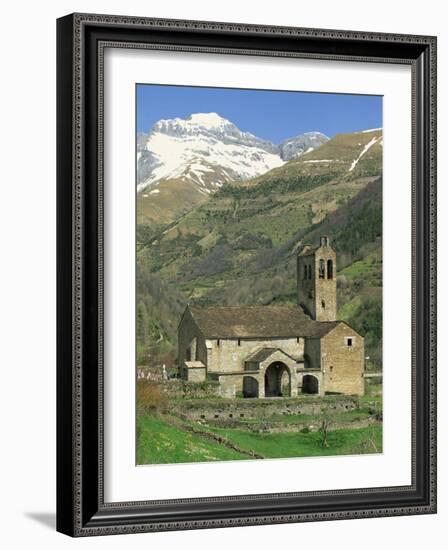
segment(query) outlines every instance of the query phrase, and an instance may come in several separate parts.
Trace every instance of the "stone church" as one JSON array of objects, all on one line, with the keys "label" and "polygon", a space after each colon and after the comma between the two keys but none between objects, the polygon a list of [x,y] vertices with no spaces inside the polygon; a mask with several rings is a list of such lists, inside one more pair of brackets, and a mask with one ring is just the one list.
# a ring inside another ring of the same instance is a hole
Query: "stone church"
[{"label": "stone church", "polygon": [[302,393],[364,395],[364,338],[346,323],[337,319],[336,286],[336,252],[330,247],[329,237],[320,237],[320,245],[316,248],[306,245],[297,254],[297,307],[267,306],[228,306],[199,307],[188,305],[183,313],[178,330],[179,375],[182,379],[193,382],[215,380],[219,381],[222,397],[294,397]]}]

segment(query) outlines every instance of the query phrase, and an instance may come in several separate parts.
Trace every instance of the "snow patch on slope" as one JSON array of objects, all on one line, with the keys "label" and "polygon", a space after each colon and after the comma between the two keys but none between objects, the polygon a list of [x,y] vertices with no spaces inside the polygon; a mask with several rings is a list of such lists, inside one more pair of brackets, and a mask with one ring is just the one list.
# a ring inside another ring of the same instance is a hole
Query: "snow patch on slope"
[{"label": "snow patch on slope", "polygon": [[320,159],[318,160],[305,160],[302,162],[307,163],[329,163],[334,162],[334,159]]},{"label": "snow patch on slope", "polygon": [[307,154],[313,151],[314,149],[314,147],[309,147],[303,154],[302,156]]},{"label": "snow patch on slope", "polygon": [[359,161],[366,152],[377,142],[378,139],[379,138],[375,137],[366,144],[360,154],[352,163],[348,171],[350,172],[353,171]]}]

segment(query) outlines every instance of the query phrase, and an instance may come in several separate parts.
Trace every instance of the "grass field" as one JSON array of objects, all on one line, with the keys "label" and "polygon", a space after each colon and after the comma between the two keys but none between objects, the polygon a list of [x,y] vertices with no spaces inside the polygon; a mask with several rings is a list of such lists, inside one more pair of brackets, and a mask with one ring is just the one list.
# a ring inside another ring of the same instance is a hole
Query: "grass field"
[{"label": "grass field", "polygon": [[327,448],[322,446],[322,435],[318,432],[300,433],[288,433],[256,434],[241,430],[237,430],[213,428],[213,430],[227,437],[240,447],[244,449],[252,450],[263,455],[267,458],[283,458],[317,456],[326,456],[350,454],[361,454],[381,452],[382,432],[381,423],[367,428],[353,429],[341,429],[328,432]]},{"label": "grass field", "polygon": [[222,460],[234,460],[247,459],[248,457],[218,443],[187,432],[169,424],[160,418],[150,415],[141,415],[138,420],[137,431],[138,444],[137,449],[137,464],[154,464],[200,462]]},{"label": "grass field", "polygon": [[[173,425],[169,416],[140,415],[138,421],[137,435],[138,439],[137,464],[185,463],[224,460],[240,460],[252,458],[243,452],[254,452],[267,458],[280,458],[377,453],[382,452],[382,423],[374,424],[368,427],[355,429],[345,428],[328,432],[326,446],[322,442],[321,432],[274,433],[260,434],[241,429],[225,428],[210,426],[203,428],[203,433],[191,433],[178,425]],[[206,433],[215,435],[221,442],[209,438]],[[226,442],[238,447],[242,452],[229,447]],[[364,412],[356,411],[360,417]]]}]

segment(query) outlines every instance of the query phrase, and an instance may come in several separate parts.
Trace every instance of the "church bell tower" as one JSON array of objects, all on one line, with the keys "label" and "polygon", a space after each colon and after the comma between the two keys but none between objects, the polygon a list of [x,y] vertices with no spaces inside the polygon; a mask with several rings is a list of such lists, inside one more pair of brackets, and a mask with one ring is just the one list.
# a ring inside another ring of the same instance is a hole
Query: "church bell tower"
[{"label": "church bell tower", "polygon": [[336,292],[336,252],[331,248],[328,236],[321,236],[319,247],[315,248],[305,245],[302,250],[298,253],[297,260],[297,281],[298,303],[312,319],[319,321],[335,321],[337,313]]}]

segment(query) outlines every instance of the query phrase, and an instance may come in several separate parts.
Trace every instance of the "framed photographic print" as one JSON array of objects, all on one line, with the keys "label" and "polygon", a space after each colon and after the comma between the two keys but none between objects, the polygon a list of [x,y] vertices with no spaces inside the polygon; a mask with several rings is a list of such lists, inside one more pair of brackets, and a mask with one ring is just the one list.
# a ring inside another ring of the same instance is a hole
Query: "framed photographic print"
[{"label": "framed photographic print", "polygon": [[78,536],[431,513],[436,512],[436,341],[435,220],[436,180],[436,38],[429,37],[83,14],[58,19],[58,531]]}]

